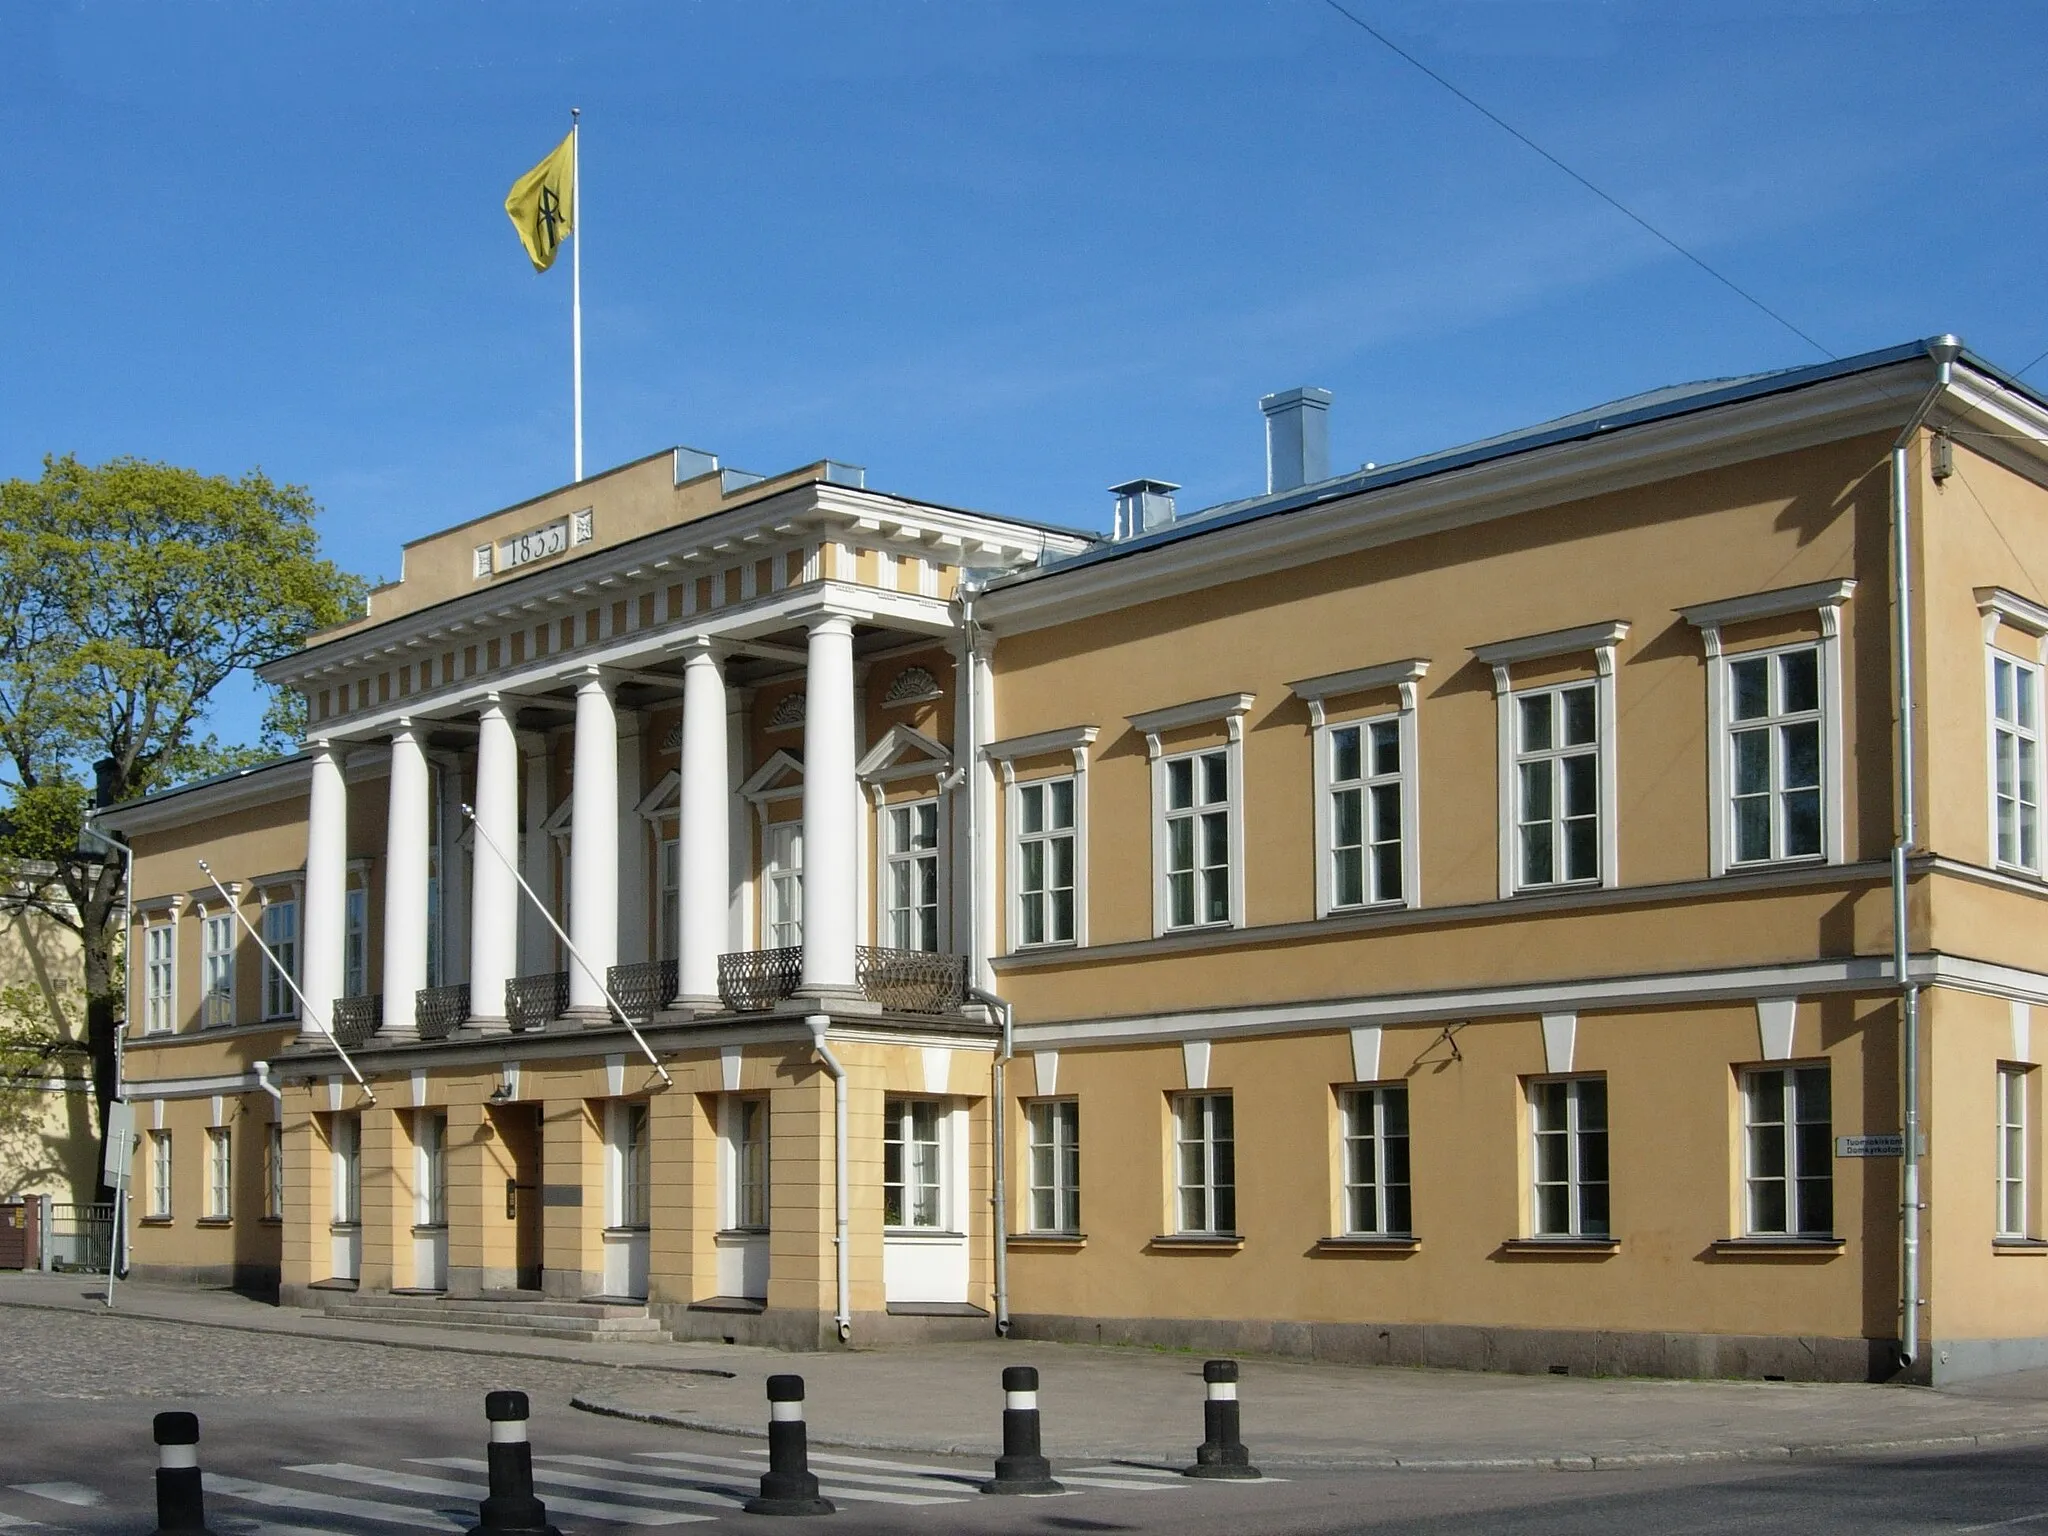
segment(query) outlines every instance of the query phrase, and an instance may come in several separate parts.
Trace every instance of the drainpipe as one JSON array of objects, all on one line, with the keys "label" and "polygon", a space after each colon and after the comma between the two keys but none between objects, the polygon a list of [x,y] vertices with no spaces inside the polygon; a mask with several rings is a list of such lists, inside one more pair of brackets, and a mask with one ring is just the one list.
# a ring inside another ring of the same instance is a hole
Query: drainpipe
[{"label": "drainpipe", "polygon": [[283,1102],[283,1096],[280,1087],[272,1081],[270,1074],[270,1062],[259,1059],[252,1064],[258,1087],[272,1098],[281,1106]]},{"label": "drainpipe", "polygon": [[1964,348],[1958,338],[1947,333],[1925,344],[1937,370],[1935,380],[1897,437],[1891,453],[1891,508],[1894,586],[1892,596],[1898,705],[1897,744],[1898,828],[1890,858],[1893,930],[1893,976],[1901,997],[1901,1060],[1903,1115],[1902,1186],[1902,1317],[1899,1346],[1902,1367],[1912,1367],[1920,1354],[1921,1267],[1920,1256],[1923,1203],[1921,1195],[1919,985],[1909,974],[1907,862],[1917,843],[1914,683],[1910,606],[1909,451],[1928,415],[1949,384],[1953,364]]},{"label": "drainpipe", "polygon": [[831,1018],[825,1014],[807,1015],[814,1051],[834,1083],[835,1232],[836,1332],[841,1343],[849,1342],[851,1334],[848,1222],[848,1113],[846,1072],[825,1039]]},{"label": "drainpipe", "polygon": [[1013,1054],[1013,1017],[1011,1004],[993,992],[972,985],[965,990],[968,997],[996,1011],[1001,1027],[1000,1044],[992,1065],[991,1111],[993,1248],[995,1326],[998,1336],[1007,1337],[1011,1327],[1008,1306],[1007,1263],[1006,1125],[1007,1105],[1005,1094],[1006,1066]]}]

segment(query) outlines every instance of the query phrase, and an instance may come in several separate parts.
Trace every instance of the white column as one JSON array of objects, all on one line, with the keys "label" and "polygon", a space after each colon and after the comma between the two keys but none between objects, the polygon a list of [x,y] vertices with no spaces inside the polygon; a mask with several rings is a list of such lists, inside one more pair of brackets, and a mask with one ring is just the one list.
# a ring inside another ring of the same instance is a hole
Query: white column
[{"label": "white column", "polygon": [[520,894],[508,858],[515,858],[518,833],[518,750],[513,726],[498,696],[489,695],[481,711],[474,810],[478,829],[472,856],[470,999],[472,1021],[481,1025],[505,1023],[505,984],[516,972]]},{"label": "white column", "polygon": [[649,857],[647,824],[637,810],[643,795],[644,744],[641,732],[642,718],[637,710],[619,710],[616,785],[618,868],[616,910],[618,915],[616,963],[625,965],[649,960],[648,942],[650,933]]},{"label": "white column", "polygon": [[727,702],[721,662],[708,643],[700,642],[685,655],[679,818],[678,981],[677,1005],[709,1011],[718,1007],[717,966],[728,940],[730,892]]},{"label": "white column", "polygon": [[383,937],[383,1034],[396,1037],[416,1036],[416,993],[427,985],[427,940],[430,866],[429,773],[424,751],[410,721],[401,721],[391,740]]},{"label": "white column", "polygon": [[618,837],[618,737],[611,685],[592,667],[578,680],[575,719],[570,862],[569,935],[584,964],[569,958],[569,1005],[572,1011],[604,1013],[602,984],[604,972],[617,961]]},{"label": "white column", "polygon": [[310,743],[313,754],[309,795],[305,890],[303,902],[300,973],[298,980],[315,1018],[301,1018],[301,1039],[324,1039],[331,1027],[333,1003],[344,989],[347,859],[347,803],[340,745],[323,740]]},{"label": "white column", "polygon": [[855,698],[851,618],[829,615],[812,621],[808,641],[803,802],[804,874],[804,950],[801,995],[815,997],[858,995],[856,956],[858,786],[856,780]]},{"label": "white column", "polygon": [[[518,742],[524,754],[524,842],[520,865],[528,884],[543,901],[552,901],[554,890],[552,838],[544,826],[550,813],[551,769],[547,734],[535,732],[521,734]],[[541,909],[522,896],[519,913],[519,974],[535,974],[553,969],[557,942]]]}]

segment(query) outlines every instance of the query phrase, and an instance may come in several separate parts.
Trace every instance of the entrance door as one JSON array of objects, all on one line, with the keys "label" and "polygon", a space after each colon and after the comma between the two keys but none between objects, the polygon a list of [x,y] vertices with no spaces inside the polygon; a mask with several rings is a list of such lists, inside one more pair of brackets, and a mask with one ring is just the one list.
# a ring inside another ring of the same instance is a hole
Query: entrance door
[{"label": "entrance door", "polygon": [[543,1276],[542,1197],[543,1161],[540,1106],[514,1103],[493,1107],[490,1111],[493,1125],[504,1148],[510,1171],[506,1178],[505,1218],[513,1224],[514,1284],[522,1290],[540,1290]]}]

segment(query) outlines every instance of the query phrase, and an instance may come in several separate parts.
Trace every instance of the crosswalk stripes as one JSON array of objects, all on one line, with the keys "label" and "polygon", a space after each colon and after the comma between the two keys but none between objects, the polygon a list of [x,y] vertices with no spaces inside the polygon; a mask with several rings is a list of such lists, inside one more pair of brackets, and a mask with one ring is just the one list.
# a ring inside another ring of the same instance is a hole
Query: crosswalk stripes
[{"label": "crosswalk stripes", "polygon": [[[487,1482],[461,1482],[345,1463],[297,1465],[286,1470],[305,1475],[352,1482],[398,1491],[456,1498],[477,1503],[489,1493]],[[563,1513],[638,1525],[663,1526],[714,1518],[680,1511],[568,1498],[549,1493],[546,1497],[550,1507]],[[462,1465],[482,1471],[486,1464],[479,1461]],[[447,1465],[445,1460],[430,1464]]]},{"label": "crosswalk stripes", "polygon": [[[924,1474],[978,1484],[985,1479],[981,1474],[969,1475],[956,1468],[882,1461],[878,1459],[812,1451],[811,1459],[814,1464],[835,1467],[886,1467],[917,1471]],[[1151,1492],[1164,1491],[1179,1484],[1170,1485],[1154,1480],[1086,1475],[1056,1468],[1054,1477],[1071,1488]]]},{"label": "crosswalk stripes", "polygon": [[61,1481],[8,1485],[15,1491],[26,1493],[39,1498],[82,1508],[96,1507],[102,1503],[102,1496],[98,1490],[73,1482]]},{"label": "crosswalk stripes", "polygon": [[0,1512],[0,1530],[18,1527],[40,1526],[40,1522]]},{"label": "crosswalk stripes", "polygon": [[[550,1475],[545,1466],[553,1463],[630,1472],[645,1477],[666,1477],[694,1481],[698,1487],[722,1487],[741,1497],[751,1497],[763,1466],[760,1461],[733,1457],[685,1453],[694,1464],[718,1471],[728,1469],[742,1474],[715,1482],[686,1468],[647,1467],[638,1463],[580,1455],[552,1455],[536,1459],[536,1483]],[[860,1478],[861,1483],[879,1485],[872,1488],[847,1486],[848,1477],[830,1481],[827,1487],[828,1497],[911,1506],[955,1502],[968,1496],[966,1491],[937,1492],[930,1481],[905,1477],[869,1476]]]},{"label": "crosswalk stripes", "polygon": [[458,1533],[466,1532],[473,1520],[459,1520],[440,1512],[417,1507],[327,1494],[287,1486],[230,1477],[209,1471],[203,1476],[204,1492],[296,1512],[342,1515],[378,1523],[403,1525],[431,1531]]}]

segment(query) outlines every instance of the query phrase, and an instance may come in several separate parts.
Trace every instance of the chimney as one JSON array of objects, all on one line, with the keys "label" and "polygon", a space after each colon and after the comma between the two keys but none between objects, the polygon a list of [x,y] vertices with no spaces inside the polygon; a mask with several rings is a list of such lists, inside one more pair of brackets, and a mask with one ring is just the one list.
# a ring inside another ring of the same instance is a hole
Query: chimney
[{"label": "chimney", "polygon": [[1260,404],[1267,426],[1268,493],[1287,491],[1330,478],[1327,414],[1332,396],[1328,390],[1312,387],[1298,387],[1262,397]]},{"label": "chimney", "polygon": [[104,809],[114,804],[119,791],[118,780],[118,763],[113,757],[98,759],[93,765],[95,780],[93,803],[95,809]]},{"label": "chimney", "polygon": [[1116,499],[1113,538],[1119,540],[1131,538],[1171,524],[1175,520],[1176,511],[1173,493],[1180,488],[1177,484],[1150,478],[1141,478],[1109,488]]}]

